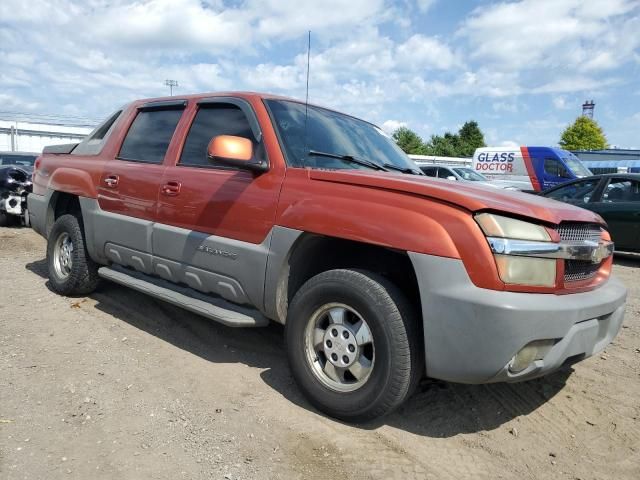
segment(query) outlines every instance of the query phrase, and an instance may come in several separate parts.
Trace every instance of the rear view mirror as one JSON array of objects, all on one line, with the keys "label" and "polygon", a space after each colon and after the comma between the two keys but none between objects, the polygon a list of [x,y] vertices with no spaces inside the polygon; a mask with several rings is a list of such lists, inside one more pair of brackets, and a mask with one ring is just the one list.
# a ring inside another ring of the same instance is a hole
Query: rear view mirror
[{"label": "rear view mirror", "polygon": [[447,176],[446,178],[447,180],[451,180],[455,181],[458,179],[454,176]]},{"label": "rear view mirror", "polygon": [[210,161],[216,161],[223,164],[253,171],[262,172],[268,170],[268,165],[263,161],[257,161],[253,159],[253,145],[250,139],[242,137],[227,135],[220,135],[212,138],[208,145],[207,154]]}]

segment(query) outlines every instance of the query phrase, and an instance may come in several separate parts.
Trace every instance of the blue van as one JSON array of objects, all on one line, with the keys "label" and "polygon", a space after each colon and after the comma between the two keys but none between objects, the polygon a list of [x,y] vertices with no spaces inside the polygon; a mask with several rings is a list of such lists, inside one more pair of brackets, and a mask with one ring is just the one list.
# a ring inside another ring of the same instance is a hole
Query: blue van
[{"label": "blue van", "polygon": [[475,171],[483,174],[491,180],[498,180],[509,183],[515,188],[525,191],[541,191],[571,180],[593,175],[572,152],[552,147],[533,147],[522,146],[518,148],[508,147],[485,147],[476,149],[473,159],[473,167]]}]

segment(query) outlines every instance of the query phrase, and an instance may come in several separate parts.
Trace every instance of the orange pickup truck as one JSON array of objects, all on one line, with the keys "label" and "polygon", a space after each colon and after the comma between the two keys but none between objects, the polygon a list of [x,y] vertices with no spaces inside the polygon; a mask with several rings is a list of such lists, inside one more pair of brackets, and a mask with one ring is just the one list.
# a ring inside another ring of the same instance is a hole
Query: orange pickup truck
[{"label": "orange pickup truck", "polygon": [[621,328],[626,296],[624,285],[611,276],[613,246],[603,220],[594,213],[540,197],[429,178],[374,124],[327,109],[272,95],[233,92],[135,101],[118,110],[81,143],[47,148],[37,160],[28,205],[32,227],[48,239],[47,256],[51,288],[66,296],[92,293],[101,278],[120,283],[232,327],[259,327],[274,321],[284,324],[290,367],[297,384],[314,406],[333,417],[358,422],[384,415],[403,403],[423,375],[455,382],[476,383],[529,380],[589,356],[605,348]]}]

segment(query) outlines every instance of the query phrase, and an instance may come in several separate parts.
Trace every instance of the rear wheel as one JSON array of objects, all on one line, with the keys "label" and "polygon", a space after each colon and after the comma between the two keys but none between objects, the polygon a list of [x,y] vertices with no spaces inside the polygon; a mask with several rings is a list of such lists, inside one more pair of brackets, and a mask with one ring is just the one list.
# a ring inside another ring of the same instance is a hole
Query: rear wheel
[{"label": "rear wheel", "polygon": [[408,301],[396,287],[384,278],[370,272],[350,270],[331,270],[317,275],[304,284],[291,302],[286,325],[286,336],[289,360],[293,375],[300,388],[314,406],[331,416],[348,421],[362,422],[387,414],[397,407],[409,396],[422,373],[422,358],[415,314]]},{"label": "rear wheel", "polygon": [[48,237],[47,252],[47,260],[51,287],[56,292],[63,295],[82,295],[90,293],[95,290],[99,281],[97,270],[98,266],[89,256],[86,250],[81,224],[79,219],[72,215],[67,214],[58,218],[54,224]]}]

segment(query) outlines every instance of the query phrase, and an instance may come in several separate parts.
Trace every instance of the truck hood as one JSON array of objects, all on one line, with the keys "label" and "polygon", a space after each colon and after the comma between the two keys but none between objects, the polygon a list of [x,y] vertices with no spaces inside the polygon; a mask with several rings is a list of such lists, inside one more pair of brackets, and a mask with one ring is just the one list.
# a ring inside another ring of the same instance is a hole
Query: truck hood
[{"label": "truck hood", "polygon": [[572,221],[604,223],[601,217],[591,211],[553,200],[526,193],[483,186],[477,186],[470,182],[454,182],[423,176],[401,174],[347,170],[334,171],[322,170],[309,170],[310,179],[315,180],[388,190],[417,195],[452,204],[474,212],[485,210],[508,213],[558,225],[561,221]]}]

